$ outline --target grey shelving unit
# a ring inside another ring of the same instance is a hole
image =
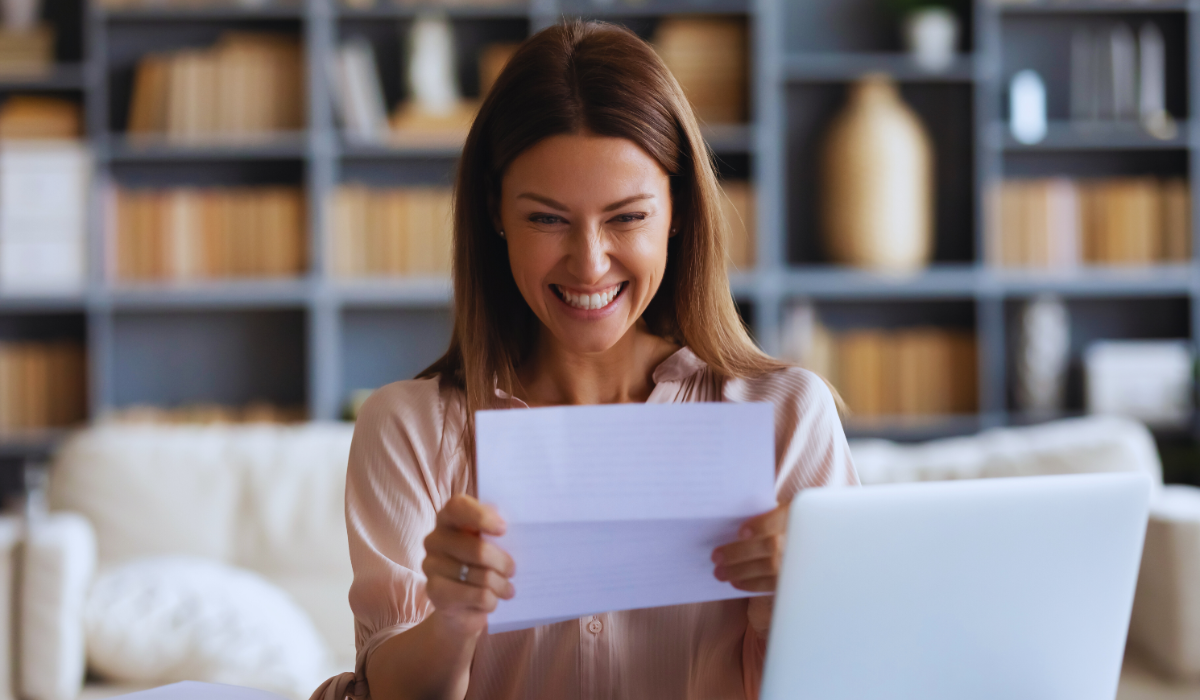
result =
[[[1112,1],[1012,6],[977,3],[966,11],[962,57],[945,73],[925,74],[899,51],[895,20],[874,0],[532,0],[524,5],[442,8],[456,24],[467,92],[474,90],[474,52],[486,41],[518,40],[566,15],[619,21],[648,36],[659,17],[681,13],[734,15],[746,18],[751,35],[752,97],[750,124],[706,129],[724,172],[756,182],[759,255],[754,269],[732,275],[733,292],[764,349],[779,352],[782,314],[787,304],[809,299],[835,323],[942,323],[974,327],[980,342],[980,414],[850,430],[905,439],[960,433],[1024,420],[1009,407],[1008,327],[1016,303],[1044,291],[1069,299],[1079,340],[1107,335],[1195,337],[1200,279],[1198,263],[1145,270],[1085,270],[1069,276],[991,270],[982,263],[982,193],[987,183],[1007,173],[1048,172],[1193,172],[1200,132],[1189,102],[1200,86],[1200,54],[1191,47],[1200,31],[1198,0],[1128,4]],[[249,9],[137,10],[107,11],[72,0],[49,0],[48,10],[69,29],[56,73],[37,83],[0,83],[0,95],[33,90],[73,96],[86,106],[88,138],[95,152],[97,183],[301,183],[309,194],[311,271],[300,280],[218,281],[184,285],[120,285],[106,274],[102,198],[95,197],[90,235],[91,274],[85,295],[68,299],[0,298],[0,336],[70,335],[88,343],[91,413],[141,402],[171,405],[195,401],[304,403],[314,419],[336,418],[351,391],[410,376],[442,352],[449,335],[451,292],[448,280],[347,281],[331,277],[325,257],[328,196],[340,182],[450,183],[457,150],[368,147],[346,144],[336,128],[324,67],[339,39],[356,34],[375,42],[390,102],[399,98],[399,33],[419,10],[381,0],[370,10],[351,10],[327,0]],[[937,261],[922,274],[897,279],[825,264],[815,231],[815,145],[850,81],[872,70],[891,73],[933,132],[938,149]],[[255,147],[221,148],[143,147],[122,138],[134,63],[148,51],[209,43],[224,30],[238,28],[291,32],[303,37],[308,64],[308,129]],[[1186,128],[1178,139],[1159,143],[1134,131],[1088,137],[1056,124],[1046,142],[1032,147],[1015,145],[1000,122],[1006,79],[1022,67],[1040,69],[1049,81],[1052,118],[1065,119],[1054,91],[1066,90],[1057,65],[1066,43],[1044,40],[1071,23],[1131,15],[1185,26],[1168,31],[1173,80],[1169,99]]]
[[[1197,124],[1190,96],[1200,94],[1200,53],[1194,47],[1200,28],[1200,4],[1192,0],[1150,0],[1146,2],[1051,0],[1004,4],[978,1],[965,8],[963,56],[943,73],[925,74],[900,53],[895,21],[877,0],[816,0],[766,5],[757,22],[759,66],[769,66],[758,79],[759,165],[756,170],[764,228],[760,236],[764,255],[746,290],[755,301],[755,326],[765,349],[779,350],[779,322],[784,304],[810,300],[832,325],[944,324],[974,328],[979,342],[979,414],[912,421],[848,422],[850,433],[914,440],[1030,421],[1014,410],[1011,394],[1011,326],[1021,302],[1045,292],[1061,296],[1072,312],[1073,358],[1066,415],[1082,410],[1079,357],[1087,341],[1112,337],[1196,337],[1199,279],[1197,263],[1138,269],[1096,268],[1067,273],[990,269],[983,260],[984,191],[1004,176],[1149,174],[1190,176],[1194,202],[1200,186],[1196,173]],[[896,279],[827,265],[817,244],[815,144],[850,80],[871,71],[889,72],[930,130],[936,149],[938,206],[935,263],[921,274]],[[1178,138],[1158,141],[1135,127],[1082,131],[1066,124],[1071,29],[1080,24],[1101,25],[1117,21],[1156,22],[1168,39],[1168,106],[1181,123]],[[1051,126],[1047,139],[1031,147],[1015,143],[1002,120],[1010,76],[1027,67],[1037,70],[1047,81]],[[1193,218],[1193,242],[1200,229]]]

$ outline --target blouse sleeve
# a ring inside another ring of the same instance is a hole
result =
[[[433,379],[398,382],[379,390],[365,403],[356,424],[348,464],[346,494],[346,522],[354,576],[348,599],[355,618],[356,646],[355,695],[367,697],[365,671],[368,658],[383,642],[421,622],[433,610],[425,591],[425,578],[420,568],[425,555],[422,541],[434,528],[437,513],[453,494],[467,491],[467,471],[456,436],[462,432],[453,425],[458,417],[452,401]]]
[[[776,495],[778,503],[786,506],[803,489],[812,487],[851,486],[859,483],[832,392],[818,375],[800,368],[789,368],[755,380],[730,380],[725,389],[725,399],[742,402],[768,402],[774,405],[776,457]],[[746,698],[757,698],[765,659],[766,641],[748,621],[743,647],[743,669]],[[761,624],[770,617],[773,595],[750,598],[747,615]]]

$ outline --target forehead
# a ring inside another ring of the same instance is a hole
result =
[[[503,197],[512,197],[529,192],[566,202],[597,201],[606,204],[636,193],[662,194],[669,189],[669,175],[650,155],[634,142],[627,139],[586,134],[564,134],[546,138],[520,154],[506,170],[502,184]]]

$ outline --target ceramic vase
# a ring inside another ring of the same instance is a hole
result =
[[[1052,414],[1063,409],[1066,378],[1070,349],[1069,312],[1062,301],[1051,296],[1043,296],[1027,303],[1019,313],[1016,332],[1018,345],[1015,361],[1016,378],[1015,397],[1019,409],[1030,414]]]
[[[851,87],[848,102],[829,127],[821,158],[821,216],[825,247],[832,262],[887,271],[914,271],[928,264],[932,254],[934,201],[932,141],[917,115],[905,104],[890,77],[869,74]]]
[[[932,72],[942,71],[952,66],[959,40],[959,22],[954,12],[945,7],[926,7],[911,12],[905,17],[903,31],[906,47],[918,66]]]

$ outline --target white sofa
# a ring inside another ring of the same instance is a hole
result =
[[[103,426],[84,431],[70,440],[55,460],[48,489],[50,516],[33,521],[23,570],[20,633],[20,695],[31,700],[71,700],[80,692],[84,654],[79,608],[95,564],[99,571],[139,557],[178,553],[206,557],[254,570],[290,593],[316,624],[343,670],[353,666],[353,622],[346,598],[351,579],[343,517],[344,474],[351,432],[350,426],[314,424],[300,427],[236,426],[193,427]],[[909,446],[879,441],[855,441],[851,447],[864,483],[1139,469],[1161,483],[1159,461],[1148,432],[1138,424],[1118,419],[1086,419],[1026,428],[991,431],[978,436]],[[1200,509],[1191,490],[1159,486],[1158,511],[1150,530],[1130,638],[1165,675],[1200,677],[1200,553]],[[1143,672],[1123,680],[1122,700],[1193,697],[1191,691],[1173,690]],[[83,690],[84,697],[105,697],[128,689],[93,683]],[[1147,688],[1175,694],[1140,693]]]
[[[351,670],[354,662],[353,620],[347,597],[352,576],[344,523],[344,485],[352,426],[345,424],[311,424],[302,426],[103,426],[83,431],[67,442],[52,465],[47,497],[52,514],[41,528],[49,533],[63,530],[62,513],[74,513],[94,537],[97,571],[142,557],[172,554],[209,558],[254,571],[285,590],[307,613],[334,656],[334,670]],[[23,624],[21,647],[41,646],[42,653],[21,656],[23,695],[32,700],[69,700],[80,692],[83,646],[80,633],[68,639],[57,633],[51,643],[37,641],[50,626],[80,628],[80,620],[46,611],[40,631]],[[88,697],[100,697],[130,690],[93,684],[85,691]],[[77,536],[65,547],[86,560],[87,538]],[[69,583],[28,581],[26,589],[72,588]]]

